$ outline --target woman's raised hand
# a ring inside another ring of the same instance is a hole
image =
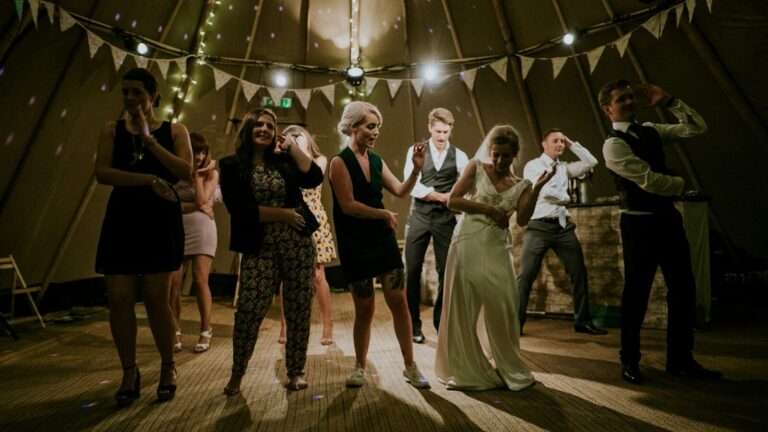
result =
[[[412,162],[414,166],[414,172],[420,172],[423,166],[425,158],[425,152],[426,146],[424,142],[415,144],[412,157]]]
[[[552,165],[552,170],[543,172],[537,180],[533,187],[537,190],[541,190],[542,187],[552,178],[553,178],[557,171],[558,164]]]

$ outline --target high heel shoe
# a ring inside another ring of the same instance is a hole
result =
[[[162,402],[171,400],[175,397],[176,387],[177,389],[176,380],[177,375],[175,367],[175,362],[171,362],[167,363],[161,363],[161,383],[159,383],[156,394],[157,394],[158,401]],[[165,371],[170,374],[171,378],[171,383],[167,384],[162,384],[163,372]]]
[[[213,329],[211,329],[204,331],[200,333],[200,337],[208,338],[208,343],[197,343],[194,348],[194,353],[201,353],[205,352],[210,349],[210,344],[212,337]]]
[[[182,341],[181,343],[182,332],[178,329],[175,333],[176,341],[173,346],[173,350],[175,353],[178,352],[182,351]]]
[[[115,396],[116,403],[118,407],[127,407],[131,405],[134,401],[140,397],[140,373],[138,369],[136,363],[131,366],[123,369],[125,371],[136,368],[135,369],[134,389],[129,389],[119,390]]]

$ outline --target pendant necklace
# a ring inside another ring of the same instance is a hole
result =
[[[145,155],[144,152],[145,145],[144,140],[141,140],[141,144],[136,143],[135,135],[131,134],[131,139],[133,147],[132,157],[133,157],[132,161],[131,161],[130,165],[133,165],[142,160],[143,160]]]

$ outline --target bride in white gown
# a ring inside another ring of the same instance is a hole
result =
[[[485,138],[476,155],[469,163],[451,192],[447,207],[462,213],[454,232],[447,259],[442,316],[438,336],[435,370],[438,380],[450,388],[468,390],[482,390],[506,387],[513,390],[520,390],[535,383],[531,371],[519,356],[518,294],[512,252],[512,240],[509,224],[510,217],[517,210],[517,225],[525,226],[531,217],[540,188],[553,176],[555,170],[543,174],[533,186],[529,180],[517,178],[511,171],[511,165],[520,148],[518,135],[512,126],[500,125],[494,127]]]

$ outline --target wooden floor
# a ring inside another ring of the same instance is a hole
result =
[[[353,310],[349,293],[332,294],[336,344],[326,348],[319,343],[321,325],[315,309],[306,370],[309,390],[289,393],[283,386],[285,375],[282,346],[276,343],[279,329],[277,309],[273,307],[264,323],[240,396],[228,398],[221,393],[230,371],[233,310],[222,298],[214,306],[214,336],[210,352],[198,355],[191,353],[198,329],[194,299],[184,299],[184,351],[175,358],[180,375],[176,400],[163,404],[157,403],[154,394],[158,380],[160,362],[149,331],[143,305],[139,305],[138,363],[142,374],[142,396],[130,409],[116,409],[113,399],[121,374],[109,331],[106,310],[69,323],[53,323],[45,330],[29,324],[17,342],[0,333],[0,430],[127,430],[132,430],[387,431],[571,430],[584,431],[668,430],[677,431],[766,430],[768,423],[768,319],[732,314],[725,323],[697,336],[696,357],[708,367],[722,370],[727,378],[709,383],[664,375],[664,331],[644,331],[644,357],[641,364],[648,383],[635,387],[620,380],[617,355],[619,331],[613,328],[607,336],[576,335],[570,322],[561,320],[530,320],[521,343],[523,356],[533,369],[538,384],[521,392],[501,391],[467,392],[449,391],[434,379],[435,331],[425,324],[427,344],[415,346],[416,361],[432,383],[432,389],[419,391],[407,384],[402,376],[402,360],[393,333],[390,315],[379,292],[366,385],[359,389],[345,389],[344,380],[354,361],[351,327]],[[421,310],[426,324],[431,322],[431,308]]]

